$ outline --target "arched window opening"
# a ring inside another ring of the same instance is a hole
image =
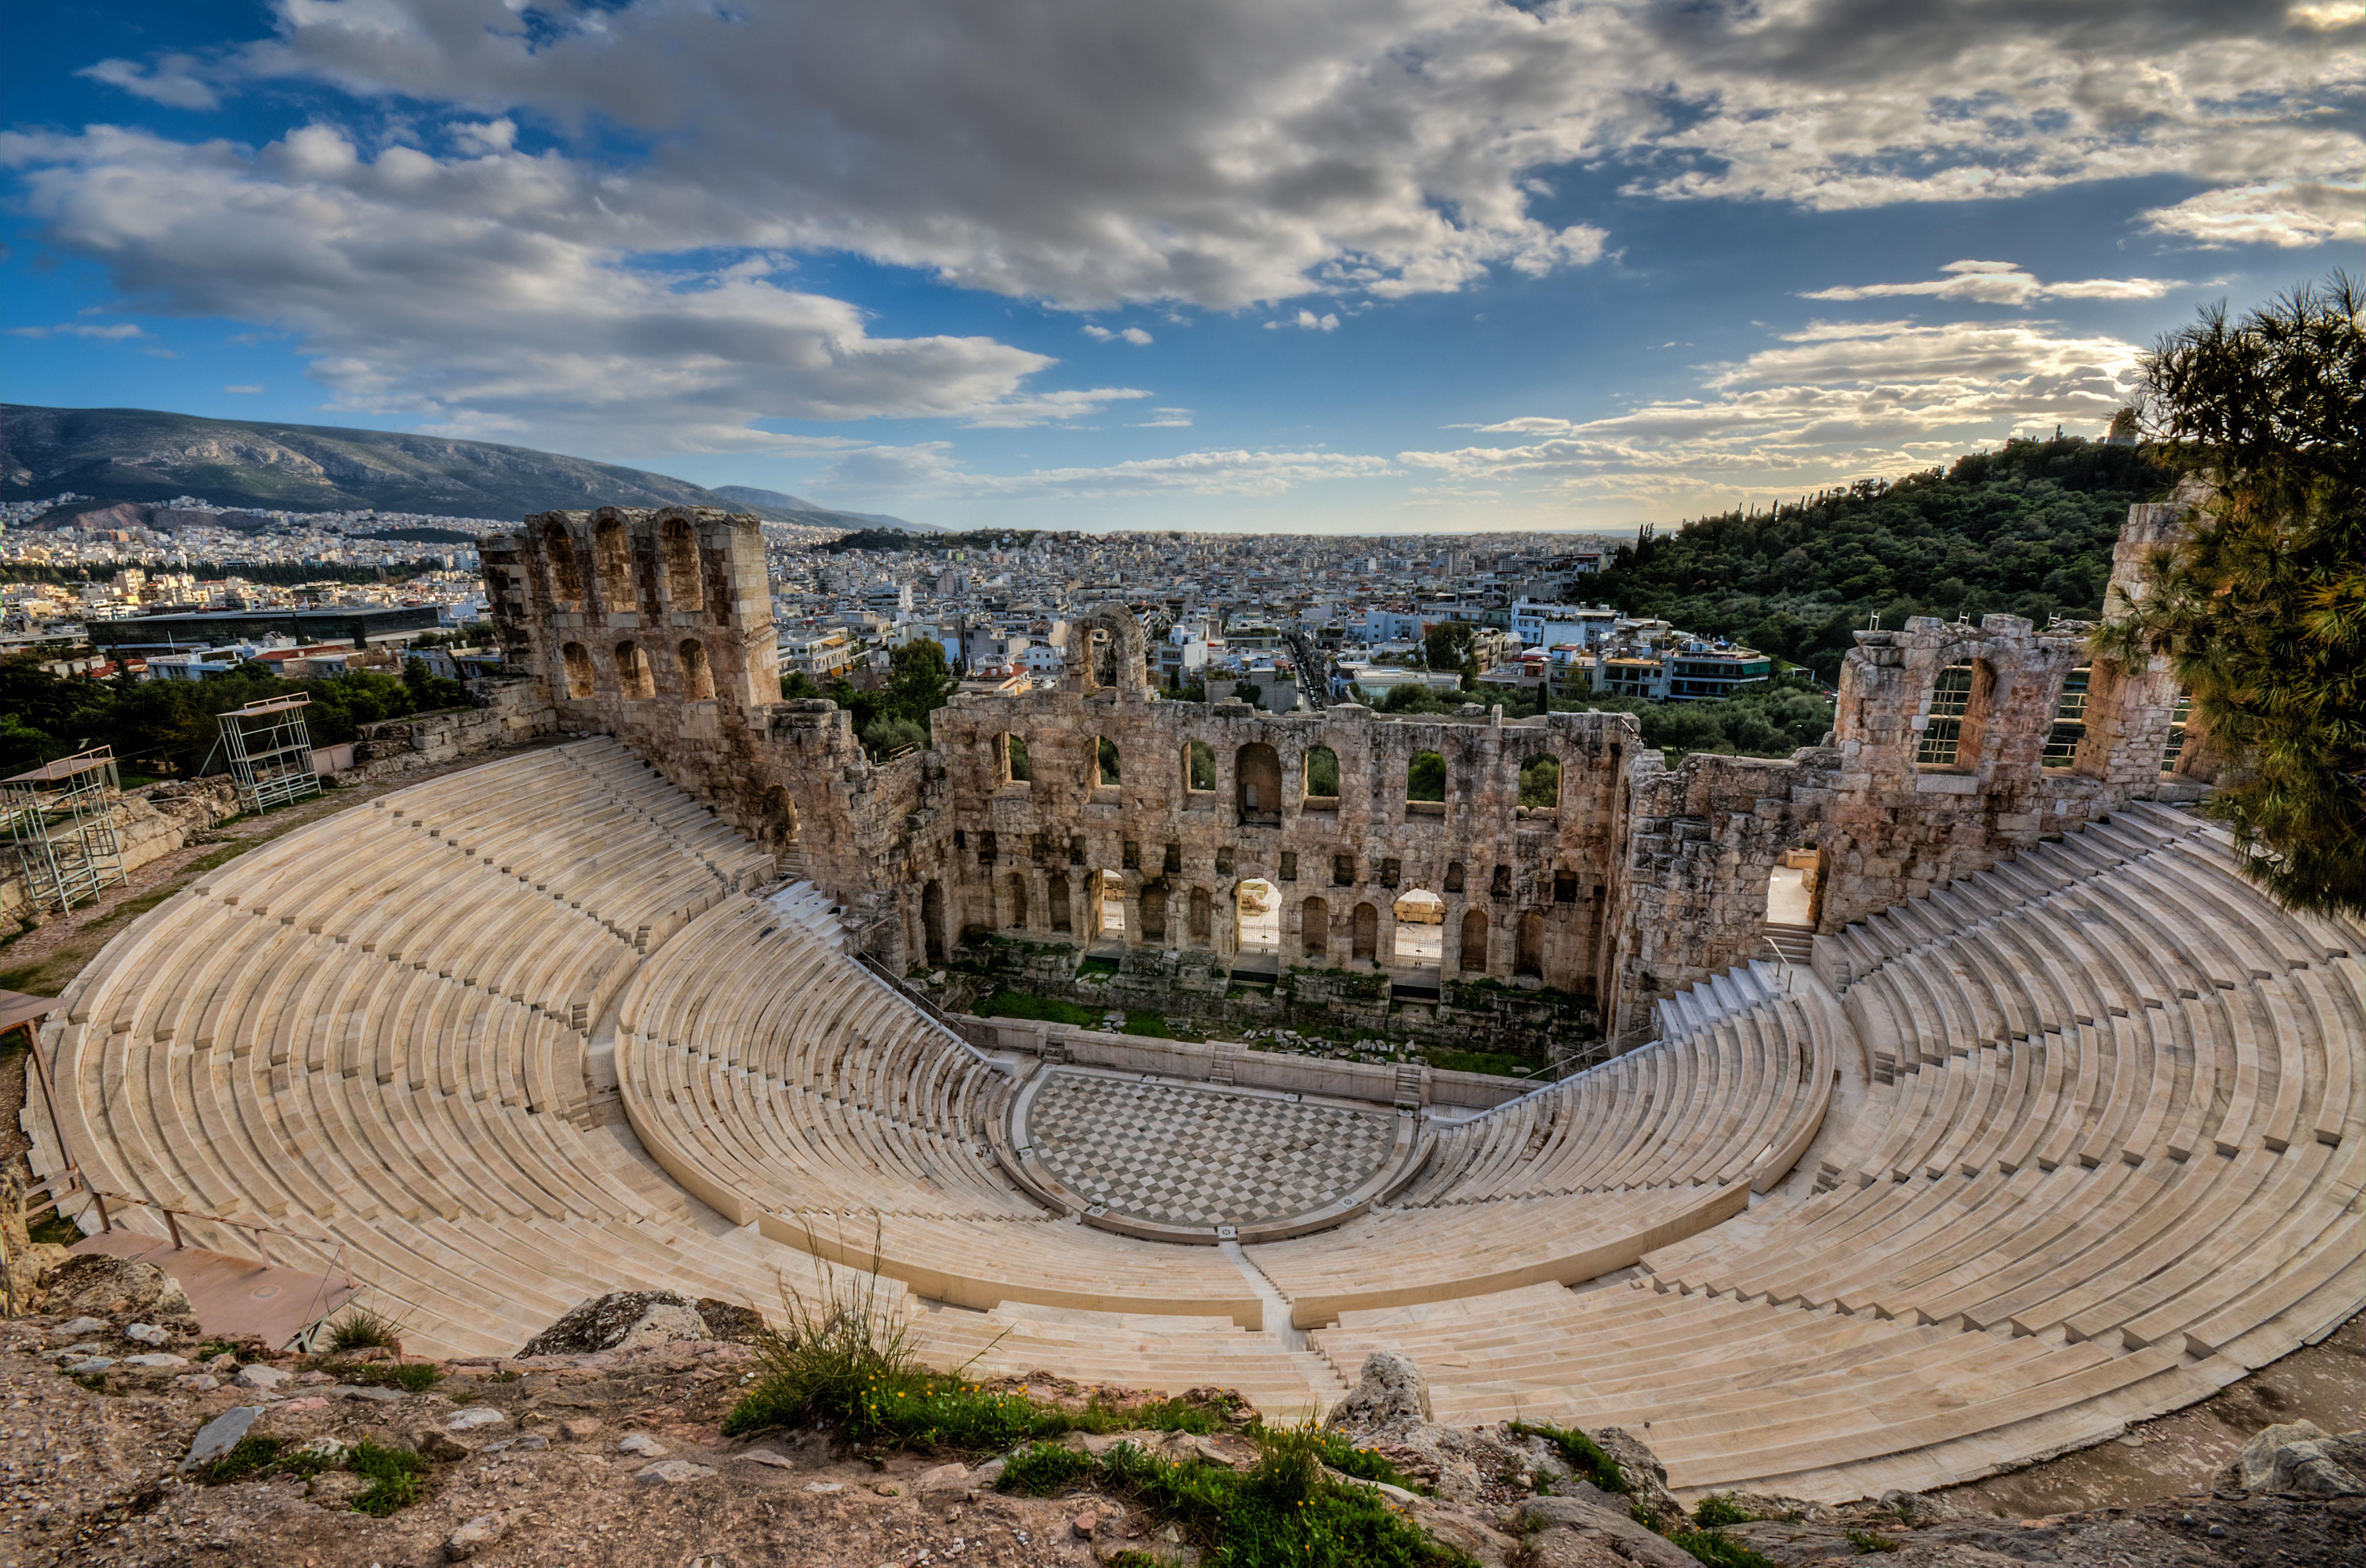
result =
[[[1967,664],[1944,667],[1934,680],[1925,726],[1917,748],[1916,762],[1920,767],[1952,767],[1958,766],[1966,718],[1970,706],[1974,687],[1974,668]]]
[[[628,640],[616,644],[615,653],[620,694],[625,700],[646,700],[655,696],[653,674],[648,659],[637,643]]]
[[[1545,919],[1541,911],[1530,910],[1522,914],[1518,927],[1515,968],[1515,976],[1542,979],[1545,927]]]
[[[1378,952],[1378,911],[1369,902],[1358,904],[1354,913],[1350,956],[1357,960],[1376,961]]]
[[[698,551],[693,531],[688,521],[670,517],[659,527],[659,543],[668,607],[677,611],[696,611],[704,609],[704,594]]]
[[[1007,783],[1024,783],[1031,781],[1031,767],[1028,746],[1024,738],[1014,733],[1004,733],[1000,742],[1002,778]]]
[[[1207,889],[1195,887],[1190,891],[1189,909],[1189,937],[1195,945],[1207,946],[1212,941],[1212,901]]]
[[[1123,879],[1119,873],[1104,870],[1098,874],[1097,884],[1099,894],[1099,929],[1104,935],[1122,937],[1126,930],[1124,902],[1125,891]]]
[[[1320,897],[1309,897],[1302,902],[1301,936],[1302,949],[1309,958],[1322,958],[1328,952],[1329,915],[1325,901]]]
[[[1242,880],[1234,890],[1237,950],[1244,954],[1271,954],[1279,951],[1280,902],[1273,885],[1258,878]]]
[[[1488,967],[1487,940],[1488,934],[1487,918],[1482,910],[1475,908],[1467,911],[1461,922],[1459,967],[1462,972],[1484,972]]]
[[[1306,809],[1322,810],[1335,809],[1339,801],[1340,784],[1339,766],[1335,753],[1329,747],[1314,746],[1306,753],[1303,772],[1303,803]]]
[[[2092,666],[2081,666],[2067,673],[2056,706],[2053,722],[2043,752],[2043,767],[2049,769],[2072,767],[2076,764],[2078,751],[2087,734],[2086,711]]]
[[[927,960],[931,967],[940,966],[945,962],[946,942],[943,891],[940,883],[932,879],[925,884],[922,896],[921,916]]]
[[[1184,781],[1187,795],[1211,793],[1216,790],[1215,760],[1212,749],[1206,742],[1195,739],[1186,742],[1184,759]]]
[[[1765,919],[1772,925],[1810,926],[1820,871],[1820,853],[1811,845],[1804,845],[1782,852],[1769,874]]]
[[[1049,879],[1048,892],[1050,924],[1053,931],[1073,934],[1070,884],[1065,875],[1053,875]]]
[[[1241,821],[1278,826],[1280,820],[1281,792],[1281,772],[1279,756],[1273,745],[1259,742],[1242,746],[1236,754],[1235,767],[1238,796],[1237,808]]]
[[[1447,771],[1443,756],[1436,751],[1421,751],[1414,754],[1408,765],[1405,800],[1410,803],[1442,804],[1446,798]]]
[[[1144,940],[1153,943],[1164,943],[1166,934],[1166,891],[1161,884],[1151,884],[1144,886],[1139,900]]]
[[[1119,749],[1113,741],[1105,736],[1098,739],[1094,767],[1094,782],[1097,787],[1116,788],[1121,782]]]
[[[1392,903],[1395,924],[1393,960],[1400,965],[1418,967],[1438,966],[1441,962],[1445,912],[1443,899],[1425,889],[1413,889],[1400,895]]]
[[[800,829],[799,817],[793,800],[783,787],[776,785],[768,790],[762,803],[760,834],[765,842],[784,847],[794,846],[798,843]]]
[[[543,532],[543,550],[552,598],[560,610],[579,611],[583,609],[583,583],[571,533],[562,523],[552,521],[545,525]]]
[[[682,673],[683,695],[686,700],[707,700],[715,699],[715,691],[712,672],[703,643],[695,639],[685,639],[679,645],[678,654]]]
[[[637,609],[631,583],[631,553],[626,532],[623,524],[613,518],[600,522],[594,535],[594,559],[598,586],[603,610],[610,613],[629,612]]]
[[[1026,927],[1029,924],[1028,913],[1029,896],[1028,879],[1023,873],[1012,873],[1005,879],[1008,902],[1008,925],[1015,929]]]
[[[1518,806],[1527,812],[1557,811],[1560,802],[1561,767],[1558,758],[1549,754],[1539,754],[1526,759],[1519,771]]]
[[[563,645],[562,654],[566,695],[571,700],[590,700],[594,694],[594,675],[592,662],[588,652],[580,643],[569,642]]]

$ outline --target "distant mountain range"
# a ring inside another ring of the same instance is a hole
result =
[[[148,409],[76,409],[0,404],[0,500],[28,500],[69,491],[94,498],[74,510],[119,502],[158,502],[187,494],[231,507],[310,511],[365,509],[503,521],[546,510],[687,505],[748,511],[778,522],[851,529],[885,525],[919,532],[932,528],[873,515],[839,512],[794,497],[739,486],[713,490],[666,476],[510,445],[371,430],[219,420]]]

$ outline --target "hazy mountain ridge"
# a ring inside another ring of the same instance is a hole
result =
[[[217,419],[136,409],[63,409],[0,403],[0,500],[31,499],[68,491],[93,498],[75,509],[118,502],[158,502],[190,494],[227,507],[312,511],[363,509],[505,521],[546,510],[683,505],[755,511],[776,521],[860,529],[878,521],[800,501],[792,509],[740,498],[655,473],[504,444],[403,432]]]
[[[941,525],[920,523],[884,514],[871,514],[837,510],[791,494],[752,487],[733,485],[715,487],[714,493],[769,518],[814,525],[854,529],[884,527],[918,533],[944,532]]]

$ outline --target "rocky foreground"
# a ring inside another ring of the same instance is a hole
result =
[[[0,1324],[0,1568],[134,1564],[300,1568],[448,1563],[720,1568],[1192,1562],[1178,1533],[1123,1499],[1084,1489],[1045,1498],[997,1493],[1000,1458],[936,1453],[853,1454],[812,1430],[726,1439],[722,1420],[756,1374],[757,1351],[727,1337],[751,1327],[746,1310],[635,1294],[590,1303],[514,1357],[420,1365],[385,1349],[312,1356],[200,1338],[171,1281],[141,1265],[84,1259],[55,1277],[45,1313]],[[2331,1437],[2302,1423],[2260,1432],[2211,1489],[2149,1506],[2026,1519],[1969,1517],[1943,1499],[1902,1494],[1836,1509],[1776,1497],[1734,1496],[1687,1518],[1646,1448],[1615,1428],[1593,1436],[1623,1467],[1629,1494],[1598,1491],[1550,1440],[1510,1430],[1432,1424],[1417,1370],[1378,1356],[1334,1419],[1428,1492],[1383,1489],[1408,1517],[1489,1568],[1694,1568],[1699,1561],[1810,1564],[1872,1555],[1904,1564],[2354,1564],[2366,1561],[2366,1434]],[[1176,1460],[1246,1466],[1257,1450],[1237,1429],[1200,1436],[1160,1430],[1066,1439],[1091,1452],[1128,1440]],[[1042,1372],[1012,1383],[1048,1402],[1079,1401],[1087,1392]],[[234,1474],[238,1460],[268,1450],[279,1461]]]

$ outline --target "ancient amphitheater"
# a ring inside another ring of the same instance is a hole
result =
[[[820,1258],[878,1262],[931,1361],[1146,1386],[1232,1385],[1273,1416],[1322,1408],[1378,1348],[1414,1358],[1445,1421],[1525,1417],[1642,1430],[1684,1493],[1732,1487],[1831,1499],[1940,1484],[2084,1443],[2198,1398],[2338,1326],[2366,1297],[2366,932],[2277,909],[2236,873],[2224,834],[2175,802],[2196,793],[2165,673],[2088,666],[2076,629],[1923,623],[1861,637],[1831,744],[1781,762],[1697,756],[1670,767],[1620,716],[1394,722],[1352,708],[1284,717],[1152,700],[1129,620],[1098,616],[1066,690],[954,703],[922,754],[872,765],[833,708],[769,700],[772,635],[752,519],[557,513],[485,548],[489,578],[524,678],[491,696],[537,713],[546,742],[337,813],[231,862],[140,918],[74,982],[47,1030],[58,1117],[27,1116],[43,1173],[76,1163],[118,1227],[244,1254],[259,1222],[278,1261],[355,1276],[434,1353],[506,1352],[587,1296],[635,1285],[767,1304]],[[896,981],[975,927],[1118,947],[1144,973],[1228,958],[1240,881],[1280,889],[1284,963],[1383,974],[1370,940],[1401,886],[1440,890],[1446,972],[1590,994],[1626,1050],[1545,1088],[943,1016]],[[1805,854],[1819,888],[1807,963],[1764,944],[1769,873]],[[1397,786],[1413,751],[1442,753],[1453,783],[1435,811]],[[1556,808],[1517,806],[1518,767],[1548,751],[1561,766]],[[1338,760],[1337,794],[1309,795],[1305,758],[1320,745]],[[2178,523],[2167,506],[2131,519],[2128,556]],[[1214,790],[1168,762],[1198,742],[1220,761]],[[2090,693],[2076,732],[2059,723],[2073,671]],[[1002,735],[1024,736],[1031,778],[1013,778]]]

